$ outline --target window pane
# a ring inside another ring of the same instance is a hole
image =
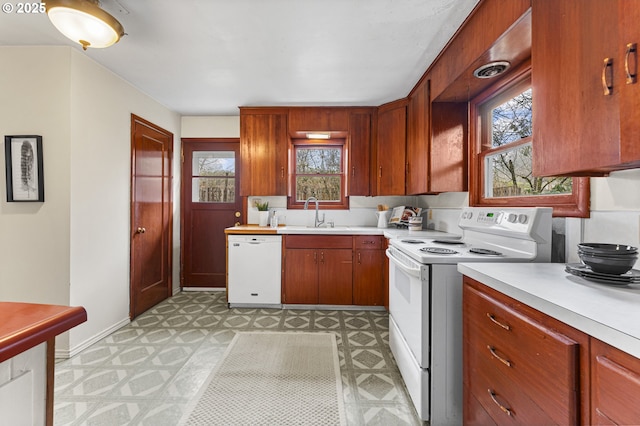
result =
[[[342,148],[328,148],[330,147],[316,148],[296,148],[296,174],[313,174],[317,173],[326,174],[340,174],[342,167],[341,152]]]
[[[192,202],[225,203],[231,203],[235,202],[235,180],[233,177],[229,178],[211,178],[201,177],[192,179]]]
[[[235,153],[232,151],[197,151],[193,153],[192,176],[235,176]]]
[[[341,201],[341,180],[340,176],[298,176],[296,178],[296,201],[304,201],[310,197],[315,197],[320,201]]]
[[[497,147],[532,136],[532,91],[529,89],[519,95],[493,109],[491,114],[492,124],[492,147]]]
[[[235,202],[235,153],[232,151],[193,151],[192,174],[192,202],[225,203],[231,203]]]
[[[532,172],[532,144],[526,144],[497,154],[487,155],[485,167],[486,173],[486,197],[504,197],[538,195],[572,194],[572,177],[533,177]]]

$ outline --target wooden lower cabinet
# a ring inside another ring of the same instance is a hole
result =
[[[284,244],[285,248],[283,265],[284,273],[282,299],[284,304],[312,304],[382,306],[385,300],[383,283],[384,259],[383,245],[384,237],[375,235],[371,236],[286,235]]]
[[[286,252],[286,264],[284,278],[283,294],[282,297],[283,303],[314,304],[318,304],[318,271],[317,250],[313,249],[288,249]]]
[[[516,301],[465,276],[463,293],[464,371],[463,377],[465,401],[473,402],[464,406],[465,425],[487,424],[487,415],[497,424],[529,425],[534,424],[557,424],[566,425],[587,424],[583,419],[588,419],[588,405],[580,404],[588,390],[589,376],[585,369],[588,365],[588,336],[583,333]]]
[[[383,249],[384,236],[354,236],[354,256],[353,279],[353,304],[364,306],[384,306],[384,279],[383,279],[385,255]]]
[[[598,425],[635,425],[640,424],[640,359],[634,357],[594,338],[591,338],[591,424]]]

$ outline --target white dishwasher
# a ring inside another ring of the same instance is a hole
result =
[[[278,235],[228,235],[228,303],[230,307],[237,306],[258,305],[268,307],[281,307],[281,287],[282,237]]]

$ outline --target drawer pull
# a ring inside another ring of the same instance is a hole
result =
[[[487,348],[490,352],[492,356],[493,356],[508,367],[512,367],[512,362],[499,356],[495,350],[495,348],[489,345],[487,345]]]
[[[637,43],[630,43],[626,45],[625,62],[626,84],[635,84],[637,81]],[[633,74],[630,70],[630,58],[631,54],[634,54],[635,64]]]
[[[501,323],[501,322],[497,320],[493,314],[487,313],[487,316],[492,322],[506,330],[510,331],[511,329],[509,325]]]
[[[488,389],[488,392],[490,396],[493,401],[503,412],[509,416],[512,416],[513,413],[512,410],[504,406],[498,401],[496,397],[497,397],[496,393],[490,389]]]
[[[613,82],[612,84],[613,76],[613,58],[605,58],[603,67],[601,81],[602,79],[602,84],[604,91],[604,95],[607,96],[612,95],[613,89]]]

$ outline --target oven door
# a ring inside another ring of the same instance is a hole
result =
[[[423,265],[417,262],[394,247],[389,247],[386,252],[389,262],[389,312],[406,345],[420,368],[425,369],[429,368],[430,316],[430,296],[429,265]]]

